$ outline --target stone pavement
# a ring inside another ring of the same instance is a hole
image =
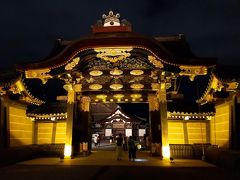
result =
[[[25,165],[91,165],[112,166],[149,166],[170,167],[215,167],[215,166],[206,162],[199,160],[175,159],[173,163],[168,160],[162,160],[158,157],[151,157],[149,152],[147,151],[141,151],[137,152],[137,157],[134,162],[128,160],[128,156],[127,151],[124,151],[123,155],[123,159],[121,161],[117,161],[115,156],[115,152],[113,151],[104,151],[98,150],[100,151],[93,151],[91,155],[86,157],[77,157],[73,159],[66,159],[62,160],[59,158],[39,158],[31,160],[18,163],[18,164]]]
[[[134,162],[128,160],[127,153],[125,150],[123,158],[121,161],[116,161],[115,153],[109,146],[107,151],[100,148],[95,149],[90,156],[84,157],[79,157],[72,159],[64,159],[63,161],[58,158],[40,158],[21,162],[13,165],[0,168],[0,180],[57,180],[107,180],[135,180],[162,179],[207,180],[217,179],[219,180],[240,179],[240,176],[231,172],[226,171],[215,166],[200,160],[175,159],[173,164],[168,160],[160,160],[159,157],[151,157],[149,151],[138,151],[136,161]]]

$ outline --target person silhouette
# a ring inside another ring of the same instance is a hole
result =
[[[117,160],[121,160],[122,159],[122,155],[123,147],[122,148],[123,144],[123,141],[122,134],[120,133],[116,140],[116,152]]]

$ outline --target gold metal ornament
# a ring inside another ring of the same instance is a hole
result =
[[[144,71],[142,70],[134,70],[130,71],[130,74],[133,75],[138,76],[144,74]]]
[[[155,66],[155,67],[159,68],[163,68],[164,67],[161,61],[156,59],[156,57],[149,55],[148,58],[149,62]]]
[[[89,89],[96,90],[98,90],[102,89],[102,85],[100,84],[91,84],[89,87]]]
[[[81,58],[77,57],[75,58],[69,63],[65,66],[65,70],[71,70],[79,63],[80,59]]]
[[[84,112],[89,112],[90,108],[90,101],[91,101],[90,97],[86,96],[83,96],[81,99],[81,110]]]
[[[114,69],[110,71],[111,76],[112,75],[117,75],[115,76],[123,74],[123,71],[117,68],[114,68]]]
[[[99,58],[104,59],[102,60],[108,61],[114,63],[118,61],[120,61],[126,58],[131,56],[131,54],[129,52],[134,48],[128,47],[122,47],[120,48],[111,47],[107,48],[96,48],[94,49],[97,54],[96,56]]]
[[[99,70],[92,70],[94,71],[90,71],[89,74],[92,76],[99,76],[103,74],[103,72]]]
[[[123,88],[123,86],[124,85],[120,84],[114,83],[116,84],[112,84],[111,83],[110,88],[114,90],[119,90]]]
[[[151,94],[149,95],[148,95],[149,109],[151,111],[159,111],[159,103],[157,99],[156,95]]]
[[[26,70],[25,73],[26,78],[34,78],[38,79],[37,78],[41,80],[44,85],[46,83],[48,79],[52,78],[53,77],[49,74],[50,70],[51,69],[39,69],[41,70],[36,69],[34,70]]]
[[[131,84],[130,86],[132,89],[139,90],[145,87],[143,86],[145,85],[138,83],[133,83],[135,84]]]

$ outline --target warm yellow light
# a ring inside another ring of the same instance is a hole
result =
[[[107,97],[107,95],[103,94],[100,94],[96,95],[96,98],[101,99],[106,99]]]
[[[130,71],[131,76],[132,75],[137,75],[135,76],[141,75],[145,72],[142,70],[134,70]]]
[[[143,96],[140,94],[131,94],[131,96],[130,94],[131,98],[136,99],[141,98]]]
[[[110,88],[114,90],[118,90],[124,87],[123,86],[122,84],[112,84],[111,83]]]
[[[89,87],[89,89],[96,90],[102,89],[102,85],[100,84],[91,84]]]
[[[116,94],[112,96],[117,99],[122,99],[124,96],[124,94]]]
[[[92,76],[99,76],[103,74],[103,72],[98,70],[92,70],[94,71],[90,71],[89,74]]]
[[[119,75],[123,74],[123,71],[117,68],[114,68],[114,70],[111,70],[110,73],[112,75]]]
[[[129,86],[133,89],[140,89],[144,88],[144,85],[139,83],[134,83],[136,84],[132,84]]]
[[[168,146],[162,146],[162,152],[163,158],[168,159],[170,158],[170,147]]]
[[[64,152],[64,158],[71,158],[72,150],[72,146],[70,145],[65,145]]]

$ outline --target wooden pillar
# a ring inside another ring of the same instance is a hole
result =
[[[151,130],[150,134],[151,144],[151,151],[152,155],[159,156],[161,156],[161,125],[159,109],[159,102],[158,102],[156,94],[149,94],[148,97],[149,106],[150,124]]]
[[[82,97],[81,97],[79,102],[78,103],[78,108],[77,122],[76,126],[77,130],[75,131],[76,135],[75,134],[76,139],[75,143],[79,143],[77,144],[79,145],[78,152],[83,155],[87,155],[89,154],[91,149],[91,145],[90,122],[89,114],[90,104],[90,99],[88,96],[84,96]]]
[[[206,121],[206,143],[211,143],[211,138],[210,135],[211,137],[210,133],[211,134],[210,130],[211,132],[210,127],[210,121]]]
[[[51,143],[54,144],[55,144],[56,136],[56,127],[57,123],[55,122],[53,122],[52,132],[52,136]]]
[[[65,147],[64,150],[64,158],[71,158],[73,153],[73,146],[72,142],[73,130],[73,122],[75,118],[75,99],[76,95],[74,91],[70,86],[67,90],[68,90],[68,95],[67,112],[66,129]]]
[[[159,102],[160,114],[161,122],[162,146],[162,154],[163,158],[170,158],[170,149],[168,139],[168,128],[167,111],[167,106],[166,89],[166,85],[163,81],[160,86],[160,88],[157,94],[157,95]]]
[[[189,144],[188,132],[187,123],[186,121],[183,121],[183,125],[184,139],[184,144]]]
[[[4,130],[3,131],[4,128],[4,117],[3,112],[4,114],[3,98],[1,96],[0,99],[0,148],[4,147],[3,143],[4,141],[4,132],[3,134]]]
[[[32,130],[32,144],[37,144],[38,138],[38,124],[35,120],[33,123]]]
[[[238,102],[238,98],[240,97],[234,96],[233,97],[231,105],[231,114],[230,118],[231,124],[230,122],[231,128],[231,133],[230,137],[231,139],[230,141],[231,149],[238,150],[240,149],[240,124],[239,120],[240,118],[240,111],[239,113],[240,107],[240,103]]]
[[[9,137],[10,137],[9,130],[9,126],[8,109],[8,103],[5,102],[7,98],[6,97],[4,98],[5,97],[0,97],[0,147],[4,148],[9,147],[10,141]]]

